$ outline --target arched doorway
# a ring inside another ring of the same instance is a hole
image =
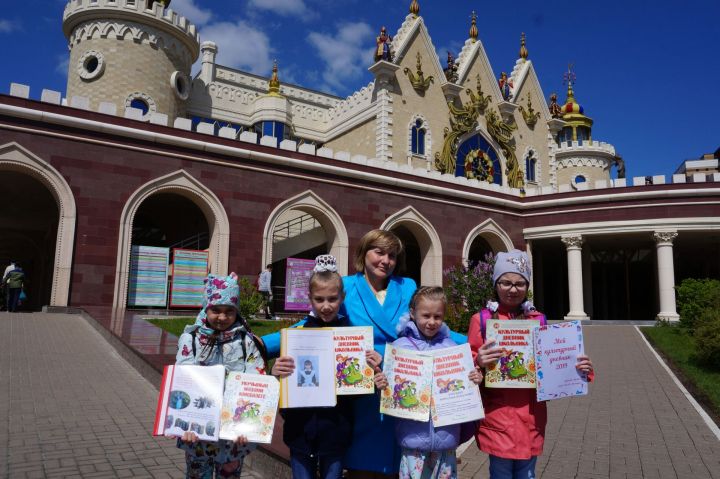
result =
[[[189,249],[208,249],[209,267],[211,273],[223,275],[227,273],[229,241],[229,222],[226,212],[216,195],[201,183],[182,169],[149,182],[137,189],[129,198],[122,212],[118,244],[118,256],[113,307],[121,309],[127,304],[130,269],[131,247],[146,241],[156,244],[144,244],[144,246],[181,247]],[[136,233],[139,237],[133,238]]]
[[[11,258],[24,262],[28,273],[28,309],[38,309],[46,305],[63,307],[68,305],[76,216],[76,208],[74,198],[67,182],[54,167],[15,142],[0,146],[0,182],[3,186],[1,205],[18,205],[13,208],[3,208],[0,214],[0,259],[3,269]]]
[[[319,254],[331,254],[337,258],[338,271],[341,275],[348,274],[348,239],[345,227],[336,211],[312,191],[307,191],[283,202],[270,214],[264,231],[263,252],[263,261],[258,267],[260,272],[267,264],[272,264],[272,286],[274,311],[285,311],[285,285],[287,273],[287,258],[294,258],[312,260]]]
[[[485,255],[489,253],[495,254],[505,251],[510,251],[514,246],[509,236],[496,222],[491,219],[487,219],[482,223],[475,227],[466,238],[463,251],[463,260],[466,265],[471,266],[472,264],[485,259]]]
[[[11,260],[15,260],[24,270],[26,279],[24,287],[27,299],[19,310],[36,311],[51,303],[54,264],[59,213],[57,204],[51,193],[41,182],[25,173],[14,171],[0,171],[0,204],[4,206],[0,210],[0,275]],[[4,293],[2,302],[5,307]]]
[[[442,249],[439,237],[433,225],[413,207],[407,207],[386,219],[380,228],[395,232],[404,243],[408,251],[408,256],[406,262],[406,276],[412,277],[420,285],[442,285]]]

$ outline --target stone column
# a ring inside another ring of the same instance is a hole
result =
[[[375,76],[375,91],[377,100],[376,133],[375,131],[376,143],[376,159],[383,161],[392,161],[393,133],[392,125],[393,109],[393,95],[395,80],[395,74],[399,66],[389,62],[382,60],[369,67],[369,71]]]
[[[653,237],[656,243],[658,271],[658,280],[660,311],[656,316],[658,320],[675,322],[679,320],[679,316],[676,311],[673,253],[673,241],[677,236],[677,232],[673,231],[657,231],[653,233]]]
[[[585,320],[590,319],[584,311],[583,294],[582,253],[582,247],[583,239],[580,234],[561,236],[561,241],[565,244],[567,249],[568,279],[569,300],[570,312],[563,318],[566,320]]]

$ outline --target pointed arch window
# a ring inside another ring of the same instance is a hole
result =
[[[537,160],[535,156],[534,150],[530,150],[527,154],[525,158],[525,178],[527,182],[536,182]]]
[[[411,154],[418,155],[425,156],[425,142],[426,130],[423,124],[422,120],[418,119],[412,127],[411,132]]]

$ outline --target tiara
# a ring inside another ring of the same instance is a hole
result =
[[[332,272],[337,272],[337,268],[336,259],[334,256],[327,254],[317,256],[315,260],[314,272],[323,272],[327,271]]]

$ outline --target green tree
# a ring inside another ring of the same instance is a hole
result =
[[[241,316],[249,320],[254,317],[257,312],[264,304],[264,298],[256,289],[254,285],[246,278],[240,278],[239,281],[240,292],[239,305],[239,311]]]
[[[448,299],[448,306],[446,316],[446,321],[451,329],[465,334],[468,330],[470,317],[484,307],[488,300],[494,299],[494,286],[492,280],[493,271],[496,258],[492,253],[488,253],[482,260],[467,266],[459,265],[444,271],[446,282],[446,292]]]

